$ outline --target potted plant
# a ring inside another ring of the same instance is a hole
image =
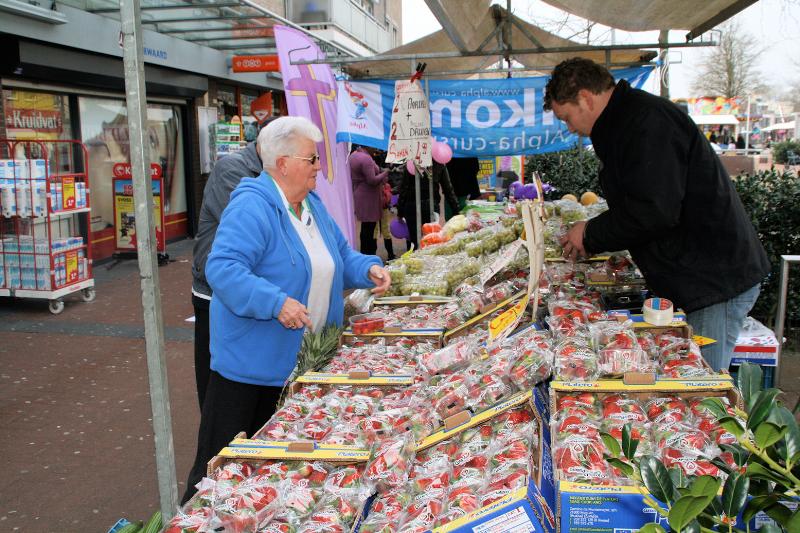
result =
[[[737,379],[742,396],[744,411],[737,406],[726,406],[719,398],[707,398],[700,404],[714,415],[721,426],[736,437],[736,443],[719,445],[722,450],[732,455],[735,467],[717,458],[712,462],[727,475],[722,479],[708,475],[688,477],[678,467],[668,468],[653,455],[635,456],[639,441],[631,437],[631,425],[625,425],[620,441],[605,433],[601,435],[608,452],[605,457],[609,464],[634,482],[642,491],[645,503],[652,508],[677,532],[750,532],[749,523],[758,512],[763,511],[776,522],[762,525],[758,531],[765,533],[800,533],[800,508],[797,504],[800,499],[800,429],[793,413],[776,400],[779,390],[773,388],[762,390],[762,372],[759,366],[746,363],[740,367]],[[666,532],[660,524],[652,523],[640,528],[641,533]]]

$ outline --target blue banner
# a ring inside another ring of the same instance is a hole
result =
[[[542,106],[545,86],[550,76],[528,78],[514,78],[491,80],[423,80],[423,85],[429,92],[432,133],[436,140],[448,142],[456,157],[489,157],[505,155],[529,155],[563,150],[577,145],[578,137],[568,131],[565,125],[550,112],[545,112]],[[340,81],[338,95],[337,142],[350,142],[387,150],[395,83],[392,79],[367,82]],[[654,68],[647,66],[611,71],[616,79],[626,79],[634,88],[641,88]]]

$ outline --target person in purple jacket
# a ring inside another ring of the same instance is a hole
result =
[[[382,201],[383,184],[387,182],[389,170],[381,172],[367,148],[362,146],[356,146],[349,158],[355,215],[361,224],[360,233],[360,252],[369,255],[374,255],[377,250],[377,241],[374,234],[377,223],[381,220],[383,208]]]

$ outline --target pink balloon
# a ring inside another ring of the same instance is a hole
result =
[[[414,161],[412,160],[408,160],[406,164],[406,168],[408,172],[412,175],[415,175],[415,170]]]
[[[432,156],[435,161],[441,164],[447,164],[452,158],[453,154],[452,150],[447,143],[438,141],[434,141],[432,148]]]

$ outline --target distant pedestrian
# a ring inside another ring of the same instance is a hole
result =
[[[359,239],[360,243],[360,251],[365,254],[375,254],[377,250],[377,241],[375,237],[376,225],[382,220],[383,204],[383,186],[388,180],[388,171],[381,171],[368,148],[361,146],[357,146],[350,155],[349,162],[353,192],[353,201],[356,218],[361,224]]]

